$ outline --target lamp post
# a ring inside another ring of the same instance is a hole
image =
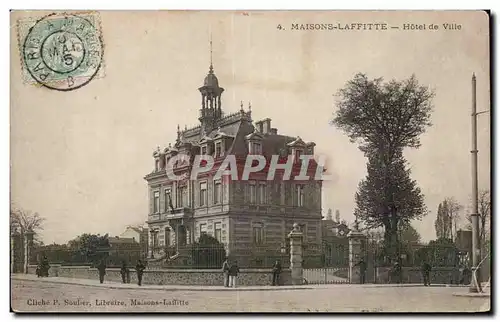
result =
[[[473,274],[469,292],[474,293],[481,292],[481,285],[477,278],[477,273],[480,257],[479,223],[478,198],[478,166],[477,162],[478,158],[477,141],[477,115],[489,112],[489,110],[477,112],[476,105],[476,77],[474,73],[472,76],[472,111],[471,115],[472,145],[471,149],[472,181],[472,211],[471,215],[472,227],[472,265],[471,269]]]

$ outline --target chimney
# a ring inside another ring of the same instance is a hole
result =
[[[262,123],[263,121],[263,131],[262,133],[266,134],[270,134],[271,132],[271,119],[269,118],[267,118],[261,121]]]
[[[256,127],[258,132],[263,133],[263,121],[259,121],[255,123]]]
[[[275,135],[277,135],[277,128],[271,128],[270,130],[270,134]]]

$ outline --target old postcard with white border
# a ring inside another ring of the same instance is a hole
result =
[[[490,14],[481,11],[12,11],[10,52],[11,180],[10,245],[11,311],[21,312],[490,312],[491,237],[490,218]]]

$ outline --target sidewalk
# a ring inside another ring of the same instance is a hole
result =
[[[272,286],[240,286],[236,288],[227,288],[223,286],[197,285],[145,285],[139,286],[136,284],[126,284],[108,281],[104,281],[101,285],[98,280],[72,278],[60,277],[49,277],[39,278],[35,275],[31,274],[11,274],[11,279],[14,280],[33,281],[47,283],[52,283],[85,286],[115,289],[131,289],[154,290],[179,291],[279,291],[288,290],[311,289],[316,288],[310,285],[304,285]]]
[[[114,289],[132,289],[155,290],[182,291],[274,291],[316,289],[340,288],[344,287],[369,288],[384,288],[417,287],[428,288],[420,284],[315,284],[301,285],[271,286],[240,286],[236,288],[228,288],[221,286],[199,285],[145,285],[139,286],[136,284],[124,284],[115,282],[105,281],[101,285],[98,280],[58,277],[51,277],[39,278],[32,274],[11,274],[11,280],[32,281],[47,283],[52,283],[84,286],[105,288]],[[431,287],[460,287],[465,288],[468,286],[440,284],[431,284]]]

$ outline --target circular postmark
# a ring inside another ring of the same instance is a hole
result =
[[[95,21],[92,21],[91,16],[87,17],[65,13],[49,15],[39,20],[30,29],[24,40],[22,53],[26,69],[35,81],[48,88],[63,91],[73,90],[82,87],[91,81],[98,72],[101,66],[103,51],[103,44]]]

